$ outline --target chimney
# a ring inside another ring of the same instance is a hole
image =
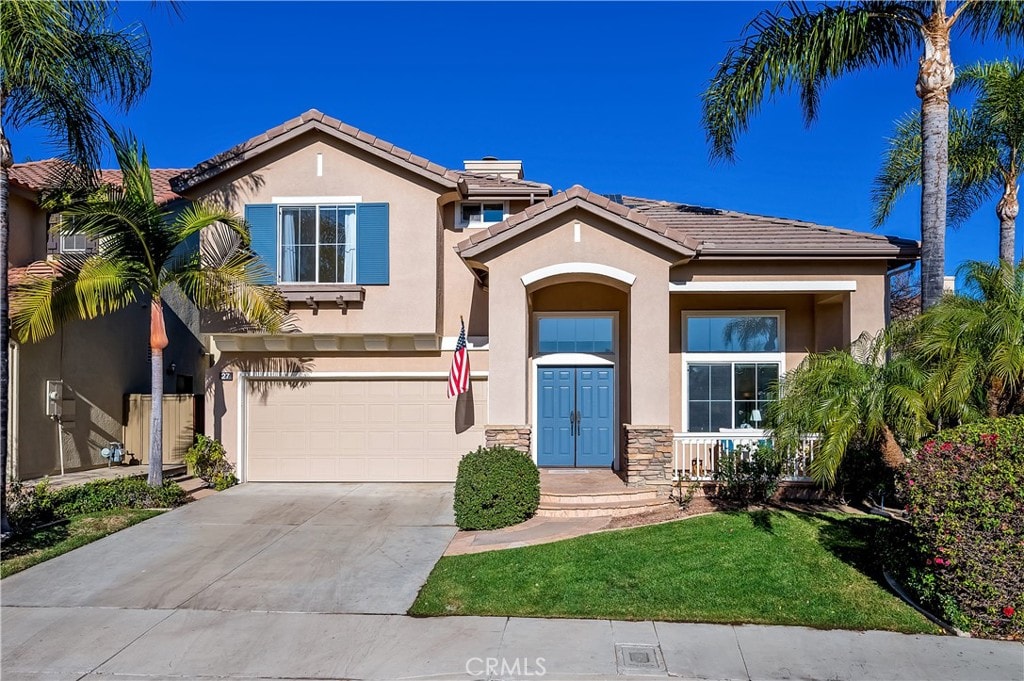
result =
[[[943,293],[955,294],[956,290],[956,276],[948,275],[944,276],[943,287]]]
[[[486,156],[479,160],[465,160],[464,165],[465,171],[476,174],[495,175],[512,179],[523,179],[523,164],[521,160],[501,160],[493,156]]]

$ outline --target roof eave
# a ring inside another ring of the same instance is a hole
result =
[[[255,139],[260,141],[248,148],[240,148],[236,153],[229,150],[223,154],[230,154],[214,162],[213,159],[198,164],[195,168],[170,179],[171,188],[180,194],[207,182],[225,172],[272,149],[311,131],[321,132],[394,165],[398,166],[433,182],[447,189],[455,189],[459,187],[458,181],[447,176],[448,170],[439,167],[439,172],[413,163],[389,152],[394,146],[379,140],[381,145],[371,143],[315,119],[311,119],[303,122],[279,134],[270,137],[265,133]]]
[[[578,197],[572,197],[542,211],[495,234],[490,233],[478,241],[464,240],[455,247],[458,254],[464,258],[475,258],[537,225],[548,221],[574,208],[581,208],[591,213],[616,224],[638,235],[686,258],[694,257],[700,245],[687,236],[682,243],[653,230],[634,223],[626,218]]]

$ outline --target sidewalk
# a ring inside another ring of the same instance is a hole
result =
[[[571,680],[680,678],[685,679],[792,679],[908,681],[1020,681],[1024,676],[1024,646],[1018,643],[876,632],[822,631],[796,627],[742,626],[590,620],[552,620],[493,617],[415,618],[385,615],[100,608],[4,607],[3,612],[3,679],[9,681],[24,679],[204,678],[405,679]]]

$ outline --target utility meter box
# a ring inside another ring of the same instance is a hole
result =
[[[58,418],[62,415],[63,397],[63,382],[60,380],[47,380],[45,390],[45,412],[48,417],[54,418]]]

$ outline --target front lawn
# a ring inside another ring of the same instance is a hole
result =
[[[163,511],[147,509],[115,509],[77,515],[65,521],[4,542],[0,564],[0,578],[4,578],[140,522],[160,514]]]
[[[773,510],[714,514],[685,521],[591,535],[545,545],[441,558],[411,609],[411,615],[484,615],[800,625],[822,628],[891,630],[912,633],[942,633],[939,629],[882,586],[874,537],[885,519],[829,513],[799,513]]]

